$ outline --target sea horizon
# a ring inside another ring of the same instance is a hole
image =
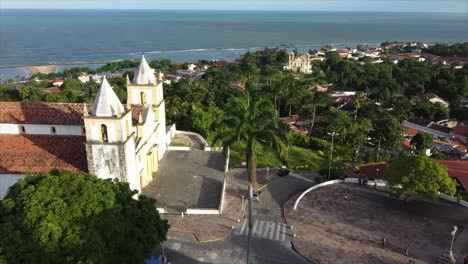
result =
[[[246,52],[275,47],[286,47],[303,52],[329,45],[339,48],[346,47],[355,47],[359,44],[374,46],[386,41],[417,41],[430,44],[437,43],[451,43],[468,41],[468,19],[465,14],[453,12],[374,12],[364,11],[248,10],[220,10],[122,9],[0,9],[0,43],[2,47],[0,51],[0,67],[14,67],[26,65],[43,65],[82,62],[111,61],[129,59],[138,59],[144,52],[149,59],[168,59],[179,62],[192,62],[200,60],[234,60]],[[0,79],[6,79],[5,69],[0,69]]]

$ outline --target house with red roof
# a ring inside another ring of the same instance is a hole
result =
[[[437,162],[447,167],[447,171],[449,176],[457,181],[460,185],[460,187],[463,191],[468,192],[468,161],[450,160],[434,160]],[[358,170],[347,174],[346,177],[353,178],[366,178],[370,180],[381,179],[382,176],[389,164],[384,162],[385,163],[380,163],[368,164],[360,166]]]
[[[437,95],[437,94],[430,92],[423,94],[419,96],[420,100],[423,101],[427,101],[433,103],[433,104],[438,103],[439,103],[447,107],[449,106],[449,103],[445,100]]]

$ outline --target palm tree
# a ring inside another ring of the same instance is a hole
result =
[[[225,127],[215,137],[213,141],[213,146],[221,142],[225,156],[229,151],[229,147],[237,142],[246,142],[245,155],[247,163],[248,183],[248,190],[249,212],[248,216],[249,224],[247,256],[247,263],[250,263],[250,253],[252,230],[252,204],[253,188],[257,187],[256,168],[256,147],[261,146],[270,149],[287,165],[286,159],[288,142],[287,136],[289,129],[283,123],[279,122],[275,109],[271,102],[266,100],[251,101],[249,97],[247,99],[241,98],[233,98],[228,102],[227,109],[215,125],[218,127]]]
[[[358,109],[364,104],[366,100],[366,95],[360,91],[359,91],[353,96],[354,108],[355,106],[354,121],[358,120],[357,119],[357,117]]]
[[[306,112],[310,112],[308,111],[311,107],[312,109],[312,118],[308,136],[309,137],[311,136],[313,128],[315,123],[316,113],[316,108],[320,106],[324,106],[329,104],[330,98],[328,94],[323,92],[315,91],[312,92],[308,94],[310,95],[304,97],[305,101],[303,104],[303,110]]]

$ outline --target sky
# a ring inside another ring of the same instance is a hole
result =
[[[286,0],[176,0],[169,0],[165,1],[155,0],[0,0],[0,9],[12,8],[43,9],[191,9],[214,10],[303,10],[318,11],[370,11],[393,12],[447,12],[466,13],[468,18],[468,0]]]

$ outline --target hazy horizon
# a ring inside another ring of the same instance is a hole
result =
[[[462,0],[365,0],[358,1],[346,0],[292,0],[288,1],[276,0],[195,0],[176,0],[164,2],[156,2],[148,0],[136,0],[132,1],[118,0],[111,1],[83,0],[72,0],[68,1],[56,0],[43,1],[33,0],[2,0],[0,3],[0,9],[28,9],[97,10],[192,10],[215,11],[314,11],[337,12],[373,12],[438,13],[468,13],[468,1]]]

